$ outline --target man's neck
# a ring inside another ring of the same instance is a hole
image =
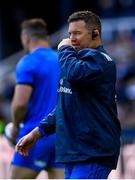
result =
[[[38,48],[46,48],[50,47],[48,41],[40,41],[36,42],[31,42],[31,44],[29,46],[29,51],[31,52]]]

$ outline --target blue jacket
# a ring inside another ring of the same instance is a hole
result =
[[[95,49],[88,48],[77,51],[70,46],[62,46],[59,51],[59,61],[61,70],[61,74],[59,83],[58,96],[58,101],[56,109],[46,118],[41,121],[38,129],[42,132],[44,131],[47,136],[52,133],[56,130],[56,161],[62,163],[82,162],[83,161],[98,162],[104,165],[112,168],[116,168],[118,158],[120,149],[120,124],[117,118],[116,99],[115,87],[116,77],[116,69],[114,61],[110,58],[104,50],[102,45]]]

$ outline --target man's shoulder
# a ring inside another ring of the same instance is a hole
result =
[[[23,61],[27,61],[29,58],[30,57],[29,54],[27,54],[23,56],[19,59],[18,63],[22,63]]]
[[[28,54],[26,55],[25,55],[22,57],[21,58],[18,62],[16,66],[16,68],[29,67],[29,64],[30,66],[32,62],[31,61],[32,58],[31,58],[29,54]]]

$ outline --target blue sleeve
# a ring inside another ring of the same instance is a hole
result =
[[[46,136],[47,134],[47,136],[51,134],[55,133],[56,123],[56,118],[55,111],[57,110],[54,109],[49,115],[42,120],[40,122],[39,126],[39,130],[42,136]]]
[[[79,83],[83,85],[90,84],[99,83],[100,79],[101,79],[101,75],[103,71],[102,67],[100,65],[96,60],[92,52],[87,48],[80,51],[76,51],[73,47],[69,46],[62,46],[59,50],[59,58],[61,70],[62,74],[68,81],[73,82]]]
[[[33,84],[34,78],[34,65],[32,63],[31,59],[29,58],[29,54],[28,56],[23,57],[19,62],[16,67],[16,83],[19,84]]]

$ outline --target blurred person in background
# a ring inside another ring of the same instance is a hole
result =
[[[59,71],[58,56],[56,52],[49,45],[48,38],[48,34],[46,24],[43,19],[35,18],[36,19],[25,20],[21,25],[21,41],[24,48],[27,52],[25,56],[21,58],[16,67],[16,84],[13,98],[11,106],[12,120],[13,125],[11,131],[11,136],[12,142],[16,143],[22,137],[30,132],[34,127],[38,126],[39,122],[53,110],[56,104],[57,90],[59,75]],[[15,152],[14,153],[11,164],[11,179],[35,179],[41,170],[46,170],[48,173],[48,177],[52,179],[56,179],[63,178],[63,165],[54,163],[55,157],[55,134],[45,137],[37,142],[30,151],[29,157],[25,157]]]
[[[69,38],[62,40],[58,46],[59,52],[59,62],[61,70],[58,93],[59,91],[56,109],[41,121],[39,126],[21,139],[16,146],[16,151],[27,157],[29,153],[29,149],[34,145],[36,141],[42,137],[46,137],[56,131],[57,136],[56,141],[56,162],[65,164],[65,178],[74,179],[106,179],[110,173],[112,169],[116,169],[118,159],[120,151],[120,134],[121,130],[119,121],[117,117],[116,98],[116,92],[115,88],[116,78],[116,68],[115,64],[103,47],[101,39],[101,24],[100,19],[97,15],[90,11],[80,11],[72,14],[68,20],[69,25],[68,30],[69,34]]]

